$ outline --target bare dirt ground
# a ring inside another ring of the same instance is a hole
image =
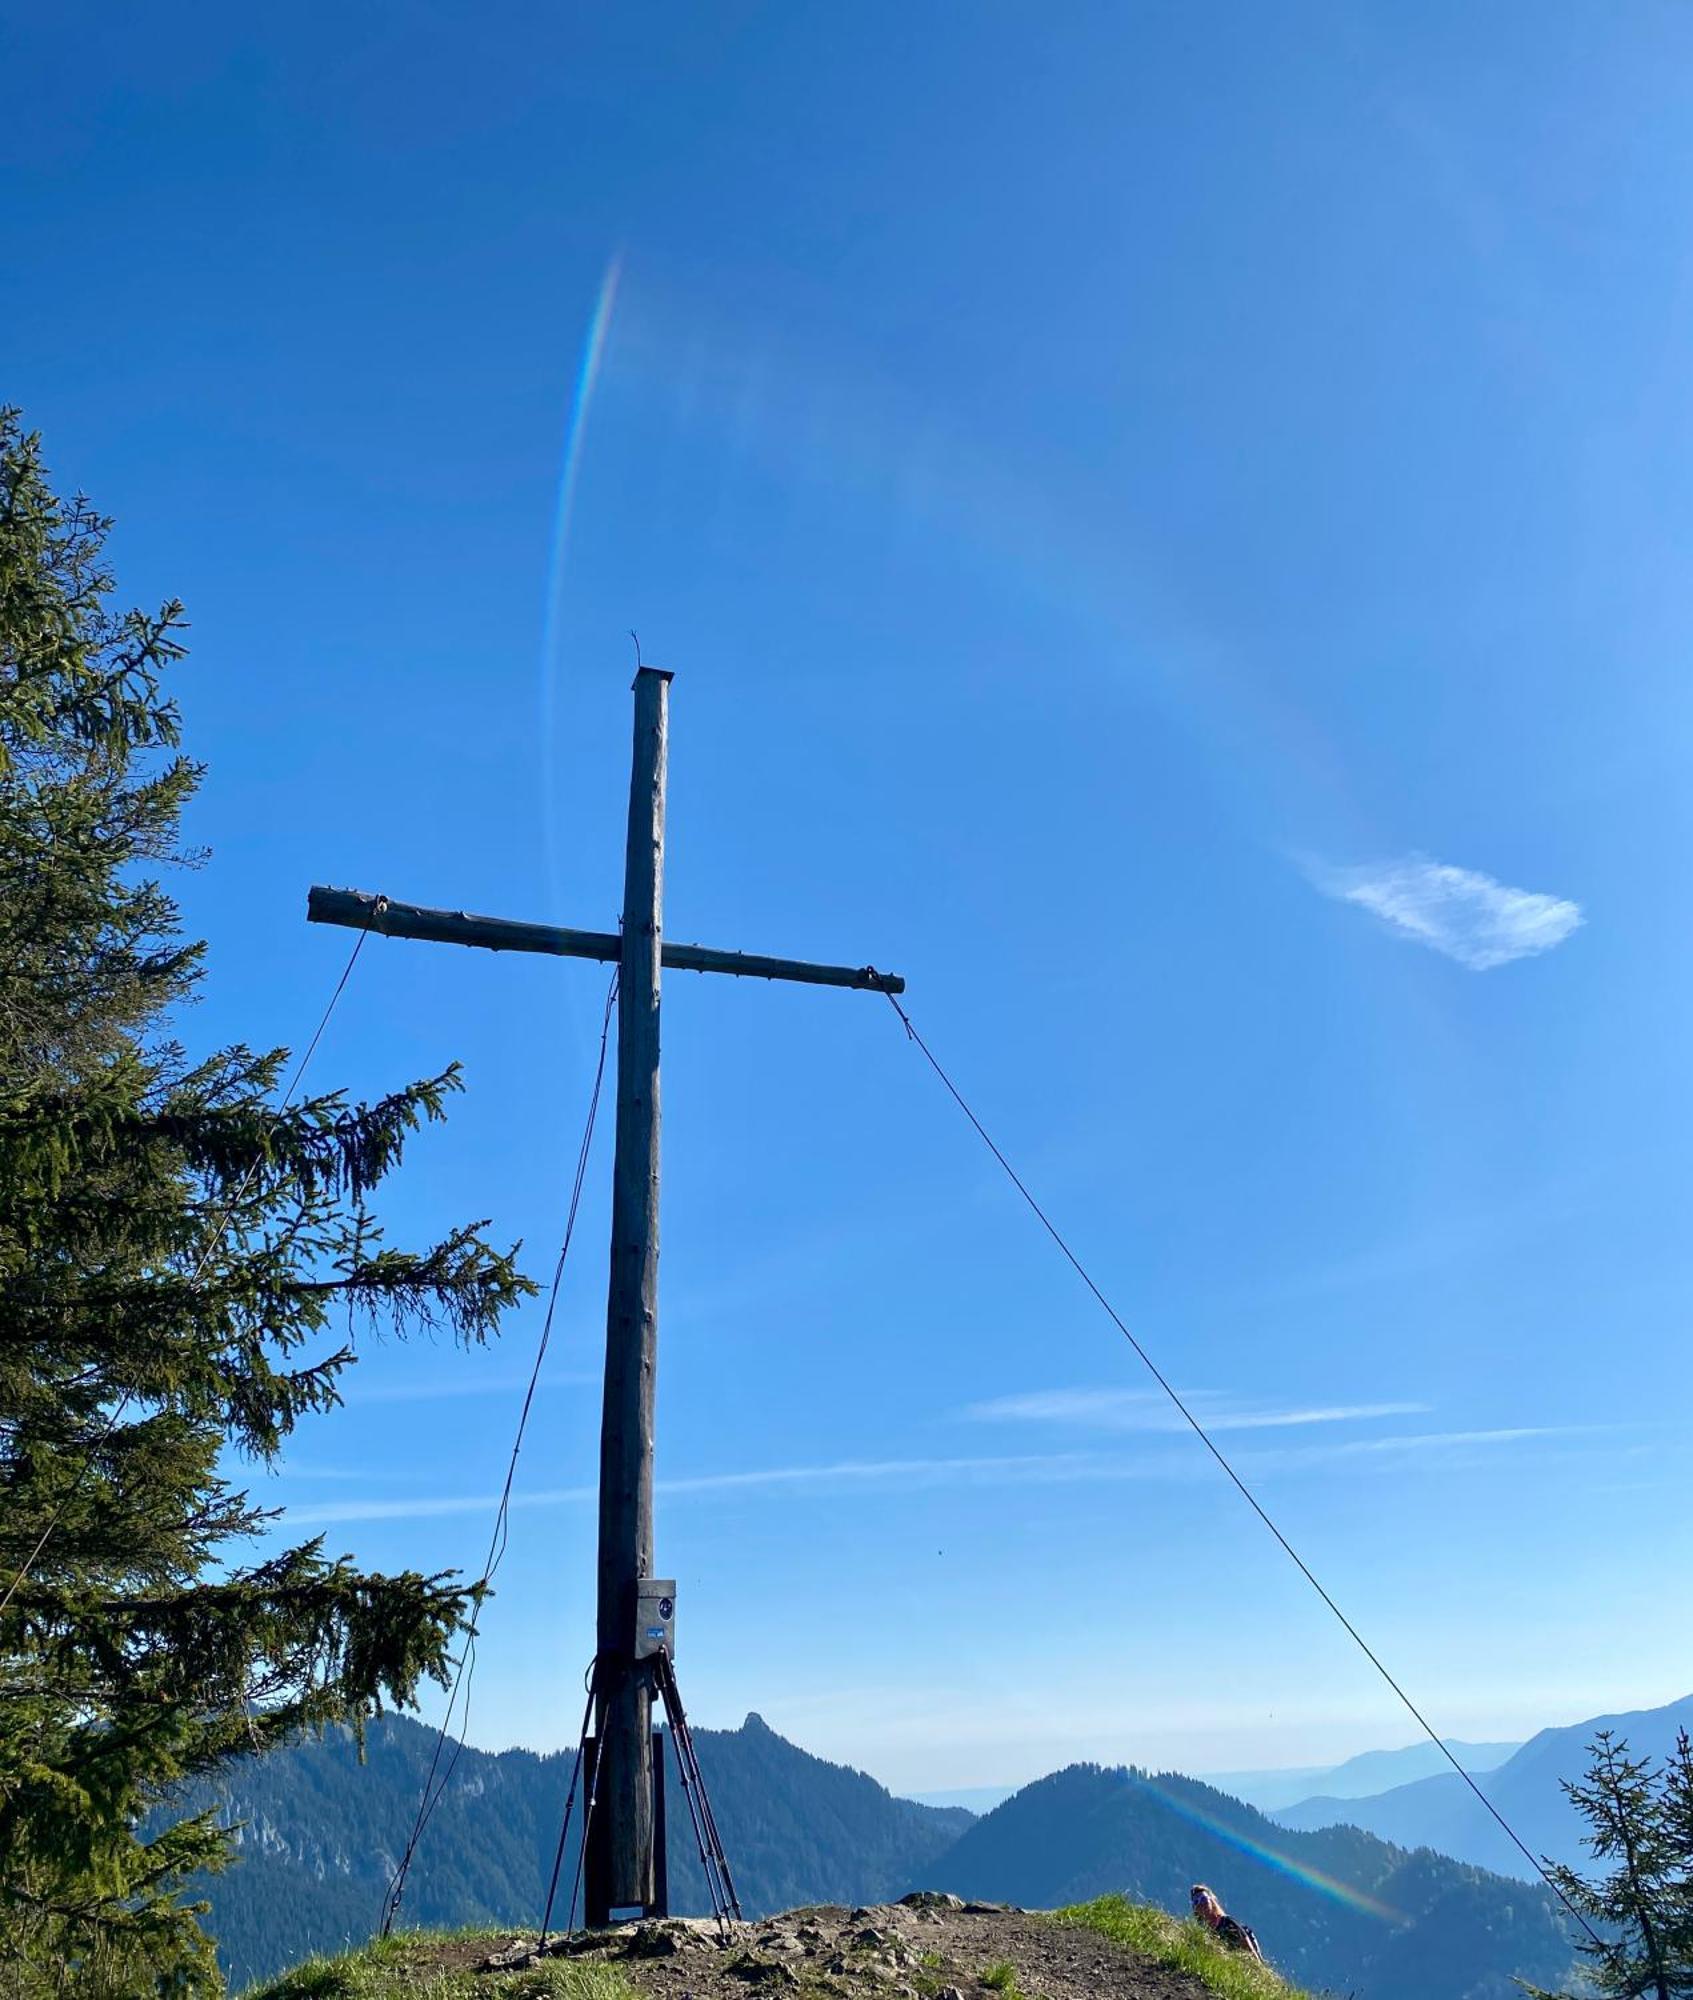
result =
[[[707,1921],[670,1919],[576,1939],[556,1948],[583,1962],[616,1965],[648,2000],[750,2000],[766,1995],[792,2000],[980,2000],[1006,1985],[1003,1971],[989,1984],[982,1976],[1008,1965],[1024,2000],[1205,2000],[1206,1988],[1189,1975],[1153,1967],[1103,1937],[1022,1911],[937,1897],[917,1897],[903,1904],[854,1910],[820,1906],[741,1926],[726,1945]],[[511,1950],[494,1953],[489,1969],[532,1962],[533,1941],[514,1940]]]

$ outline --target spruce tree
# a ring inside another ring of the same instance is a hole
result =
[[[234,1046],[193,1058],[175,1038],[177,1014],[202,977],[202,946],[183,939],[160,871],[184,859],[178,823],[198,780],[164,682],[182,651],[182,607],[118,612],[102,550],[109,525],[83,501],[55,498],[35,438],[0,411],[0,1941],[0,1992],[99,1996],[219,1991],[214,1955],[183,1892],[184,1877],[228,1858],[215,1815],[172,1816],[173,1787],[310,1728],[411,1702],[424,1679],[443,1675],[478,1593],[449,1574],[365,1574],[315,1540],[287,1547],[230,1469],[271,1460],[301,1415],[331,1409],[362,1329],[438,1327],[481,1342],[528,1284],[475,1223],[418,1252],[384,1243],[369,1198],[421,1124],[441,1117],[456,1068],[366,1105],[321,1092],[281,1107],[286,1052]]]
[[[1693,1740],[1685,1729],[1678,1731],[1676,1743],[1665,1764],[1661,1779],[1661,1798],[1664,1834],[1672,1855],[1673,1876],[1665,1923],[1672,1949],[1682,1967],[1693,1969]]]
[[[1565,1783],[1564,1790],[1589,1824],[1585,1839],[1596,1861],[1614,1864],[1607,1874],[1591,1879],[1563,1864],[1548,1864],[1548,1875],[1570,1906],[1592,1926],[1593,1935],[1579,1947],[1589,1962],[1593,1991],[1614,2000],[1684,2000],[1693,1995],[1693,1942],[1687,1924],[1691,1856],[1678,1823],[1676,1766],[1660,1776],[1647,1758],[1631,1759],[1626,1742],[1602,1730],[1589,1748],[1590,1762],[1584,1783]],[[1683,1738],[1682,1783],[1689,1776]]]

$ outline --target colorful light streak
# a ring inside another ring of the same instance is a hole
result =
[[[559,892],[557,820],[557,696],[561,665],[559,656],[565,571],[587,421],[607,346],[621,277],[622,253],[613,256],[604,271],[581,350],[565,428],[549,556],[540,667],[543,818],[549,889],[557,903]]]
[[[1251,1838],[1238,1827],[1162,1787],[1156,1780],[1136,1778],[1135,1782],[1143,1784],[1165,1808],[1238,1851],[1268,1867],[1347,1906],[1398,1926],[1410,1920],[1405,1915],[1363,1892],[1263,1842]]]

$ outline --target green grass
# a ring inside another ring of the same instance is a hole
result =
[[[248,1989],[245,2000],[639,2000],[635,1991],[617,1970],[555,1960],[524,1971],[478,1975],[471,1969],[477,1956],[462,1951],[466,1943],[481,1943],[489,1951],[511,1939],[511,1931],[465,1932],[398,1935],[335,1957],[310,1959],[274,1981]]]
[[[403,1934],[336,1957],[311,1959],[274,1981],[247,1990],[244,2000],[640,2000],[637,1991],[617,1969],[556,1959],[524,1971],[479,1975],[471,1969],[481,1956],[512,1938],[510,1930]],[[1159,1965],[1192,1974],[1219,2000],[1309,2000],[1265,1968],[1215,1943],[1195,1922],[1179,1922],[1160,1911],[1112,1896],[1055,1913],[1053,1920],[1094,1930]],[[1004,1960],[985,1967],[978,1976],[983,1987],[1010,2000],[1024,2000],[1013,1964]],[[919,1988],[932,1982],[920,1975]]]
[[[1058,1911],[1055,1920],[1093,1930],[1130,1948],[1159,1965],[1192,1974],[1222,2000],[1306,2000],[1306,1996],[1259,1963],[1216,1943],[1197,1922],[1176,1920],[1161,1910],[1131,1903],[1121,1896],[1107,1896],[1094,1902]]]

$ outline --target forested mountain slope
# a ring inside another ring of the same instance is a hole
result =
[[[1076,1765],[1028,1787],[971,1827],[935,1868],[933,1887],[1041,1908],[1080,1902],[1115,1891],[1171,1909],[1184,1909],[1191,1883],[1203,1879],[1256,1930],[1271,1961],[1298,1983],[1368,2000],[1520,2000],[1519,1976],[1556,1987],[1574,1957],[1550,1894],[1426,1851],[1407,1853],[1353,1827],[1301,1833],[1285,1830],[1243,1803],[1185,1777]]]
[[[369,1729],[364,1763],[349,1732],[339,1731],[236,1767],[225,1785],[194,1797],[243,1823],[239,1860],[227,1873],[195,1885],[212,1900],[211,1927],[235,1986],[293,1964],[309,1954],[363,1941],[376,1928],[386,1887],[412,1823],[435,1741],[434,1733],[407,1719],[388,1717]],[[799,1751],[753,1715],[735,1732],[696,1730],[698,1751],[745,1910],[760,1913],[823,1900],[867,1902],[897,1895],[923,1881],[972,1816],[894,1798],[871,1778]],[[410,1870],[402,1921],[416,1926],[539,1922],[571,1770],[569,1755],[465,1749]],[[673,1761],[667,1771],[672,1905],[680,1911],[706,1910],[707,1902]],[[577,1850],[574,1836],[564,1875],[566,1897]]]

